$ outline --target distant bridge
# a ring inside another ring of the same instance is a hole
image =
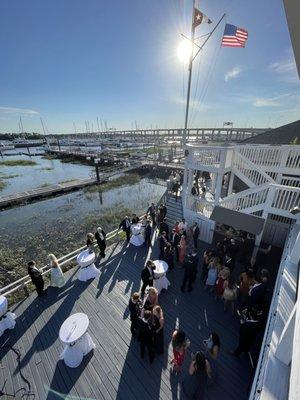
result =
[[[103,131],[88,133],[74,133],[66,135],[58,135],[61,137],[65,137],[71,139],[80,139],[78,138],[86,139],[91,138],[95,139],[104,138],[118,139],[141,140],[148,142],[153,141],[167,140],[172,141],[182,141],[184,131],[182,128],[176,129],[148,129],[126,130],[117,130]],[[268,128],[236,128],[230,127],[228,128],[191,128],[187,129],[187,140],[190,141],[219,142],[231,142],[244,140],[244,139],[255,136],[270,129]]]

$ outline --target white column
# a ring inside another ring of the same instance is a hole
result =
[[[234,178],[234,174],[232,170],[230,172],[230,177],[228,187],[227,196],[231,195],[232,193]]]
[[[221,194],[222,187],[223,175],[223,171],[218,173],[217,174],[216,184],[215,195],[215,205],[219,203]]]

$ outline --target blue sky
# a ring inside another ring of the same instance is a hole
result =
[[[74,122],[78,131],[85,131],[85,121],[89,121],[90,127],[97,128],[96,118],[108,121],[108,126],[120,129],[131,129],[135,120],[140,128],[161,127],[178,127],[183,126],[187,76],[187,66],[178,60],[177,47],[181,40],[180,33],[189,34],[192,0],[27,0],[1,0],[0,5],[0,47],[1,51],[0,76],[0,131],[17,131],[20,115],[26,131],[41,131],[40,117],[43,118],[50,132],[72,132]],[[195,61],[191,103],[190,126],[216,127],[222,125],[224,121],[233,121],[236,126],[276,126],[298,119],[300,114],[300,84],[297,75],[282,0],[201,0],[200,9],[213,20],[213,26],[226,11],[226,21],[248,30],[249,39],[245,49],[219,48],[224,27],[223,23]],[[196,36],[201,36],[211,29],[212,25],[202,25],[197,28]]]

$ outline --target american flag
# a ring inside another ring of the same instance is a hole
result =
[[[233,47],[244,47],[248,37],[248,33],[245,29],[239,28],[235,26],[230,24],[226,24],[222,40],[222,46]]]

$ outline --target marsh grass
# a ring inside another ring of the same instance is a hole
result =
[[[2,160],[4,161],[0,161],[0,166],[33,166],[37,165],[37,162],[30,160]]]
[[[140,175],[136,173],[132,173],[130,174],[125,174],[125,175],[104,183],[100,185],[97,185],[89,186],[83,189],[86,194],[89,193],[102,191],[101,192],[111,189],[123,186],[128,186],[133,185],[139,182],[141,179]]]
[[[2,191],[7,185],[7,183],[1,179],[3,179],[4,178],[0,179],[0,191]]]

